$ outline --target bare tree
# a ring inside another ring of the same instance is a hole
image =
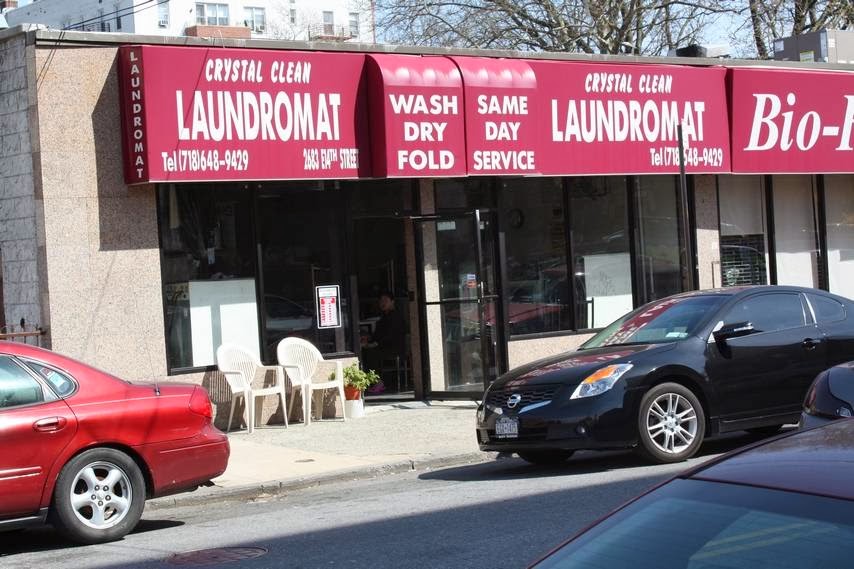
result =
[[[775,39],[829,28],[834,29],[854,29],[854,2],[850,0],[732,0],[727,6],[735,16],[733,20],[735,24],[729,37],[733,45],[740,47],[743,55],[757,56],[762,59],[773,57],[773,43]]]
[[[728,10],[719,1],[710,0],[377,0],[377,27],[384,41],[418,45],[532,50],[613,54],[659,54],[668,49],[701,40],[707,27]]]
[[[323,24],[323,12],[318,6],[306,7],[304,3],[297,4],[286,0],[270,0],[268,7],[270,14],[268,21],[268,32],[271,37],[278,39],[291,40],[310,39],[310,28],[320,28]],[[372,37],[373,33],[373,9],[371,0],[348,0],[347,5],[348,14],[357,13],[359,17],[358,28],[360,38]],[[343,21],[334,26],[335,30],[349,30],[350,21]]]

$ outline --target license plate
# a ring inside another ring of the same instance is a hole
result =
[[[518,438],[518,419],[514,418],[502,417],[496,421],[495,428],[495,434],[496,438]]]

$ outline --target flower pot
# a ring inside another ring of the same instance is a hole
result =
[[[348,419],[360,418],[365,416],[364,403],[362,399],[349,400],[349,399],[345,401],[345,409],[346,415]]]
[[[349,401],[361,400],[361,391],[357,388],[349,386],[344,386],[345,399]]]

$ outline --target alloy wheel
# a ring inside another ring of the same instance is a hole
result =
[[[110,528],[120,523],[127,515],[133,499],[131,482],[126,472],[115,464],[99,461],[87,465],[78,472],[71,486],[70,502],[77,519],[88,527],[99,530]]]
[[[663,394],[656,398],[649,407],[646,423],[649,437],[653,444],[662,452],[675,455],[685,452],[695,439],[697,435],[698,421],[697,413],[692,404],[685,397],[673,392]]]

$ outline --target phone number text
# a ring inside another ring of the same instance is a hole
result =
[[[705,148],[689,147],[684,149],[685,155],[685,167],[722,167],[724,159],[724,152],[722,148]],[[659,147],[650,149],[651,166],[678,166],[680,162],[679,157],[679,146],[673,147]]]
[[[187,149],[161,153],[164,171],[169,172],[246,171],[249,165],[249,152],[245,150],[226,150],[222,153],[218,150],[207,150]]]

